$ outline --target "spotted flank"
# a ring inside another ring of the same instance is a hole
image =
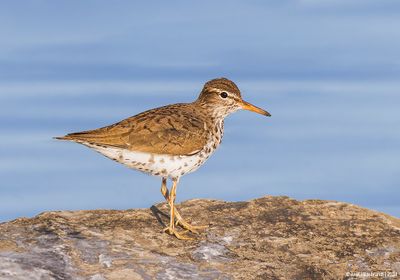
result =
[[[132,151],[125,149],[103,146],[105,145],[98,145],[91,143],[79,142],[82,144],[96,151],[105,156],[130,168],[134,169],[156,176],[173,178],[178,178],[186,174],[197,170],[208,158],[214,150],[211,146],[206,148],[193,155],[182,156],[178,155],[154,154],[142,152]]]

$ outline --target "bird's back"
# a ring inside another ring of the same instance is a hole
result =
[[[181,155],[188,155],[196,153],[205,147],[210,139],[210,131],[206,128],[211,126],[210,120],[207,119],[206,115],[198,111],[192,103],[179,103],[149,110],[123,120],[114,124],[97,129],[73,133],[57,139],[69,140],[84,144],[106,146],[134,151],[156,154]]]

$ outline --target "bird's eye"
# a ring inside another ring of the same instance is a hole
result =
[[[222,98],[227,98],[228,95],[227,92],[221,92],[220,95]]]

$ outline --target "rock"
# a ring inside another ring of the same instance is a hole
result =
[[[120,211],[111,210],[45,212],[33,218],[20,218],[0,225],[0,279],[86,279],[90,280],[143,279],[353,279],[357,273],[386,273],[390,276],[400,275],[400,220],[388,215],[341,202],[314,200],[298,201],[285,197],[273,197],[269,196],[247,202],[227,202],[212,200],[191,200],[178,205],[182,215],[195,224],[209,223],[209,228],[193,240],[182,241],[161,232],[168,220],[166,203],[156,205],[151,208]]]

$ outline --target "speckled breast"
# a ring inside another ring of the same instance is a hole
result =
[[[131,168],[153,175],[163,177],[178,178],[186,174],[196,170],[207,160],[220,144],[223,136],[223,122],[217,124],[214,130],[210,132],[209,140],[202,150],[199,151],[190,155],[178,155],[158,154],[154,154],[112,147],[100,146],[89,143],[81,143],[95,150],[105,156],[113,160],[123,164]]]
[[[191,155],[182,155],[153,154],[133,151],[111,147],[90,145],[91,148],[111,159],[132,168],[152,175],[164,177],[177,178],[194,171],[200,167],[208,158],[213,152],[212,148],[207,147],[195,154]]]

